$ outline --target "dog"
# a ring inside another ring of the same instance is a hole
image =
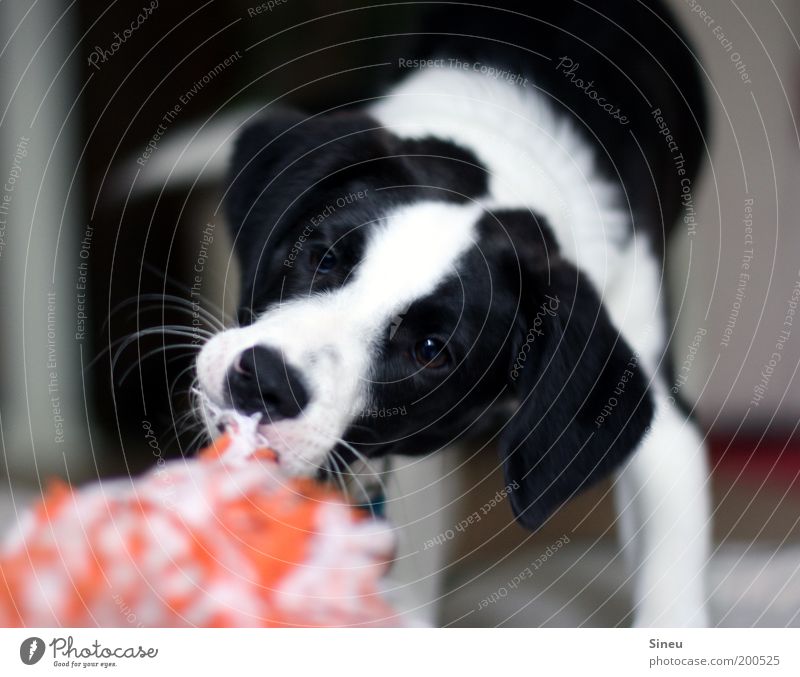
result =
[[[669,337],[663,263],[668,235],[692,237],[691,195],[706,149],[705,101],[695,56],[672,16],[660,2],[569,0],[557,3],[497,2],[493,6],[445,5],[426,14],[415,46],[391,62],[398,78],[364,103],[309,116],[272,106],[242,128],[234,145],[224,200],[242,276],[239,324],[212,337],[197,355],[197,378],[206,408],[260,417],[260,428],[290,473],[322,473],[339,459],[429,454],[477,433],[495,436],[515,518],[534,531],[564,502],[604,478],[613,478],[620,534],[634,581],[636,625],[704,626],[709,622],[703,579],[709,548],[709,512],[704,438],[670,388]]]

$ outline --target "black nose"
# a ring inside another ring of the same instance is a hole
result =
[[[285,362],[280,352],[272,348],[256,346],[242,352],[227,374],[228,394],[232,406],[237,410],[247,414],[264,413],[272,421],[297,416],[307,404],[309,399],[307,390],[298,371]]]

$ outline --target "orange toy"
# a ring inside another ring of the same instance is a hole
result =
[[[77,490],[55,482],[39,504],[23,514],[0,549],[0,626],[346,626],[398,626],[398,616],[380,594],[377,585],[393,552],[393,539],[385,524],[347,505],[342,496],[310,480],[285,477],[270,449],[254,446],[248,435],[226,435],[201,453],[198,459],[169,461],[139,478],[102,481]]]

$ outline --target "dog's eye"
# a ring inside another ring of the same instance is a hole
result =
[[[444,342],[434,337],[428,337],[417,343],[414,349],[414,357],[419,364],[427,368],[440,368],[449,363],[449,355],[446,349]]]
[[[325,274],[329,273],[335,269],[338,263],[338,259],[335,252],[331,249],[325,249],[321,247],[315,247],[310,250],[308,261],[310,268],[317,274]]]

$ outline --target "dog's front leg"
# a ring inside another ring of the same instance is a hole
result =
[[[621,541],[634,581],[634,625],[641,627],[707,626],[709,622],[704,571],[710,554],[711,525],[707,458],[703,439],[692,421],[686,419],[669,400],[664,392],[656,393],[656,414],[649,432],[634,455],[619,474],[615,488]]]

